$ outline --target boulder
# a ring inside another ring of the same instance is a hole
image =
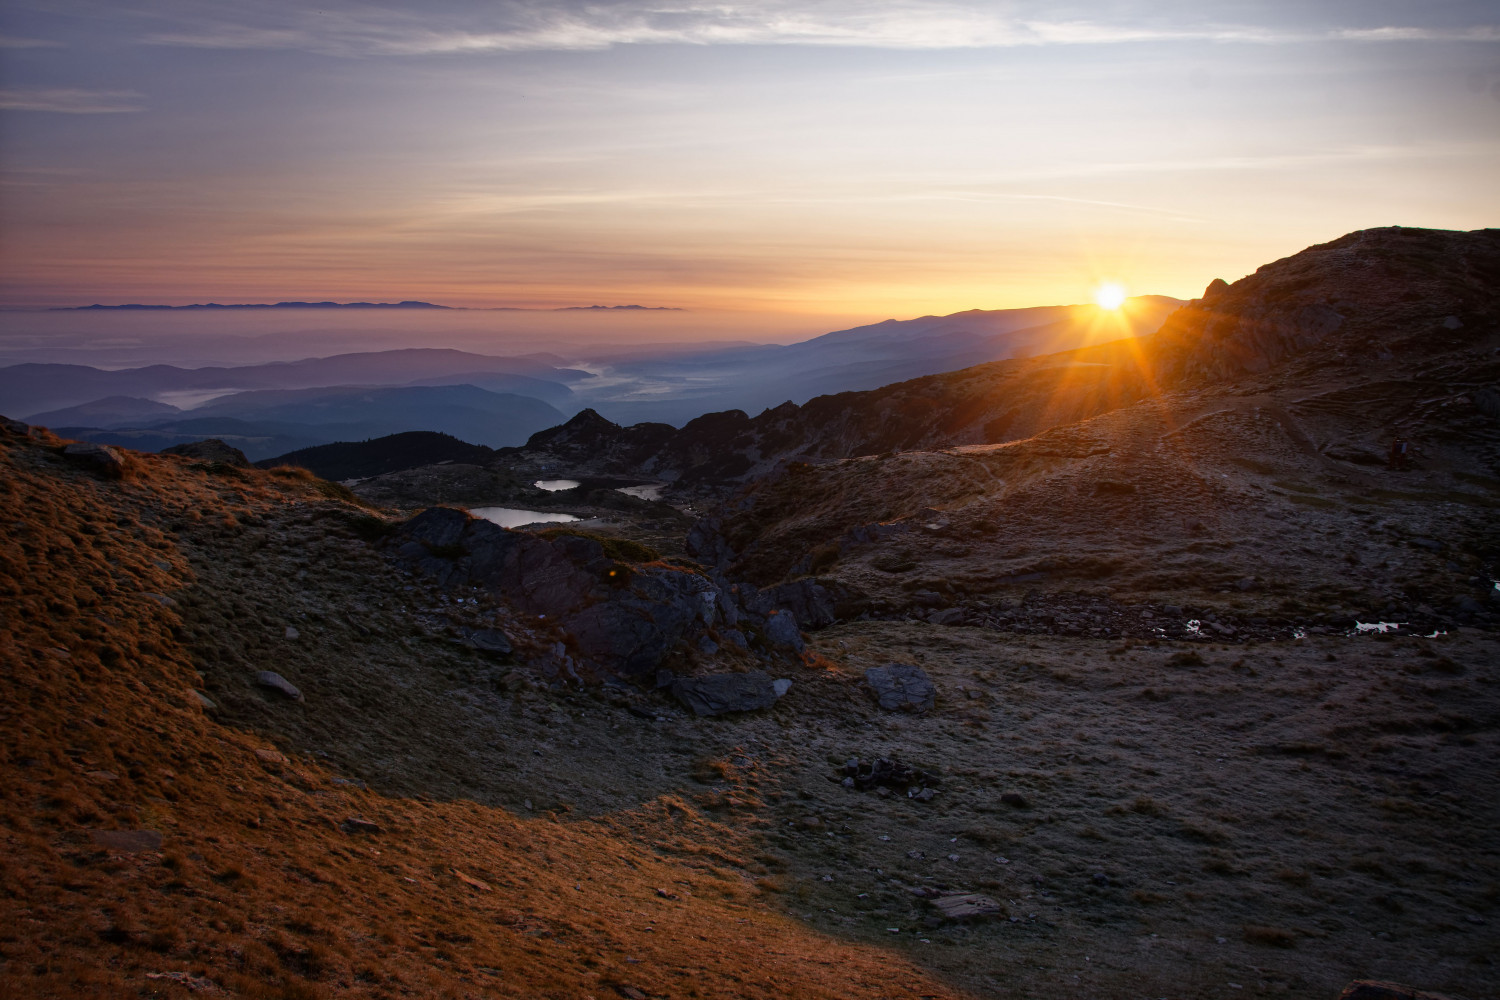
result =
[[[242,451],[229,445],[221,439],[210,438],[199,441],[185,443],[162,449],[161,453],[181,456],[202,461],[250,469],[252,465]]]
[[[65,446],[63,450],[64,457],[107,478],[116,479],[123,475],[125,462],[120,452],[109,446],[91,442],[74,442]]]
[[[934,707],[936,690],[928,675],[918,667],[910,664],[890,663],[872,668],[866,669],[865,678],[881,707],[889,711],[924,712]]]
[[[299,702],[304,700],[303,696],[299,689],[278,673],[271,671],[261,671],[256,674],[255,680],[258,685],[283,697]]]
[[[12,434],[23,436],[29,436],[31,428],[27,423],[7,417],[0,417],[0,427]]]
[[[497,629],[480,629],[469,633],[466,638],[467,644],[480,651],[491,655],[500,656],[506,655],[512,652],[513,647],[505,633]]]
[[[838,618],[836,611],[838,596],[830,587],[814,579],[802,579],[755,591],[746,601],[747,609],[759,614],[768,615],[779,609],[791,612],[803,626],[815,629],[833,624]]]
[[[676,678],[671,684],[671,694],[698,716],[715,716],[735,712],[752,711],[769,707],[778,699],[775,683],[763,670],[744,673],[719,674],[690,678]]]
[[[767,641],[773,646],[786,648],[801,653],[805,648],[805,642],[798,627],[796,618],[791,611],[774,611],[767,617],[763,632]]]

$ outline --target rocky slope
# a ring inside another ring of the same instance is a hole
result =
[[[91,453],[25,428],[0,431],[1,576],[0,815],[6,834],[0,907],[0,984],[16,996],[701,996],[1332,997],[1351,977],[1372,975],[1478,997],[1493,983],[1497,909],[1493,795],[1500,713],[1494,637],[1467,629],[1429,638],[1339,632],[1257,642],[1056,636],[905,621],[828,624],[784,671],[792,688],[760,712],[702,719],[653,685],[578,684],[559,666],[569,632],[527,602],[596,559],[592,546],[526,535],[505,542],[540,562],[488,582],[474,561],[485,550],[456,511],[428,516],[458,534],[428,537],[421,519],[398,529],[327,482],[184,457]],[[866,669],[894,661],[921,667],[934,705],[920,713],[885,711],[861,684]],[[842,784],[850,758],[925,773],[922,786]],[[695,652],[706,670],[757,666],[726,649]],[[989,901],[969,920],[942,915],[974,896]],[[818,604],[803,594],[800,615],[815,624]]]
[[[1433,408],[1446,401],[1473,417],[1500,412],[1493,351],[1500,314],[1500,229],[1467,233],[1391,228],[1357,232],[1268,265],[1232,285],[1216,280],[1201,298],[1172,314],[1157,334],[1042,357],[1003,361],[861,392],[819,397],[802,406],[786,404],[751,418],[738,410],[705,415],[677,430],[660,423],[621,428],[587,410],[560,427],[537,433],[520,449],[503,451],[501,461],[518,468],[558,471],[577,467],[596,472],[694,480],[746,479],[790,460],[822,461],[886,453],[1016,441],[1165,394],[1205,388],[1238,397],[1278,385],[1314,390],[1327,378],[1359,381],[1374,401],[1383,385],[1399,384],[1376,413],[1356,411],[1374,440],[1398,428],[1410,431]],[[1451,388],[1441,400],[1406,400],[1441,383]],[[1276,374],[1258,383],[1248,378],[1276,367]],[[1281,363],[1304,355],[1302,364],[1282,371]],[[1498,453],[1486,449],[1478,458],[1493,465]],[[1420,364],[1423,375],[1397,368]],[[1405,411],[1403,402],[1425,408]]]

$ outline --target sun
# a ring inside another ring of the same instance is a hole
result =
[[[1103,309],[1110,310],[1115,310],[1121,307],[1127,298],[1126,291],[1122,285],[1115,283],[1103,283],[1096,288],[1094,298],[1097,305]]]

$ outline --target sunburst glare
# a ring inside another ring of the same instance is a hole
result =
[[[1123,286],[1117,283],[1108,282],[1100,285],[1096,288],[1094,295],[1095,301],[1098,306],[1107,310],[1114,310],[1120,308],[1126,300],[1126,291]]]

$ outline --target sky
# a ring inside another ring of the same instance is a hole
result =
[[[835,0],[385,2],[7,0],[0,8],[0,307],[136,302],[419,299],[469,307],[646,304],[714,314],[854,320],[1086,301],[1101,281],[1180,298],[1351,230],[1387,225],[1469,229],[1500,225],[1500,8],[1492,2],[1174,2],[1040,3]]]

